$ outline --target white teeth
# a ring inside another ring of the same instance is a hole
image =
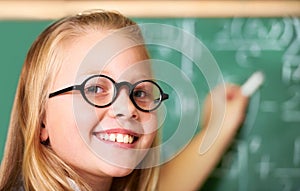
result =
[[[129,141],[129,135],[125,135],[123,139],[123,142],[127,144]]]
[[[133,141],[134,137],[133,136],[129,136],[128,144],[129,143],[130,145]]]
[[[107,134],[105,134],[104,140],[109,140],[109,135]]]
[[[123,140],[123,135],[121,134],[117,134],[117,142],[123,142],[124,138]]]
[[[116,135],[114,134],[110,134],[109,139],[110,141],[115,142],[116,138]]]
[[[113,134],[105,134],[101,133],[96,136],[103,140],[108,141],[122,143],[128,144],[132,144],[134,140],[134,136],[126,134],[119,134],[121,133],[116,134],[112,133]]]

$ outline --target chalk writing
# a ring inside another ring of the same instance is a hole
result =
[[[283,56],[282,58],[283,62],[282,73],[282,78],[284,83],[289,84],[295,82],[300,82],[300,23],[300,19],[299,19],[294,18],[292,23],[294,27],[295,30],[294,39],[290,44]]]
[[[263,113],[264,112],[274,113],[279,111],[279,103],[278,103],[275,101],[267,100],[265,100],[261,102],[260,109]]]
[[[282,107],[282,120],[286,122],[300,122],[300,86],[292,86],[295,87],[290,89],[292,93],[292,97],[287,100],[283,102]]]
[[[262,141],[260,136],[254,136],[251,140],[249,145],[249,149],[252,154],[256,153],[259,149],[261,145],[261,143]]]
[[[213,178],[227,179],[231,187],[227,190],[279,190],[292,191],[296,190],[300,191],[300,117],[300,18],[295,18],[288,17],[284,18],[265,19],[259,18],[238,18],[226,19],[219,28],[211,41],[207,41],[211,50],[216,52],[219,60],[223,62],[223,55],[228,56],[231,63],[219,63],[224,69],[223,73],[226,81],[242,83],[248,72],[255,71],[260,68],[266,74],[266,80],[263,86],[251,97],[245,120],[238,136],[230,150],[223,157],[220,164],[214,172]],[[221,186],[216,190],[224,190],[223,183],[227,181],[221,181]]]
[[[300,137],[296,139],[294,143],[294,152],[293,163],[295,166],[299,166],[300,164]]]

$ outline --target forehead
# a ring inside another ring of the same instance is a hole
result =
[[[143,47],[132,47],[119,53],[112,57],[112,59],[105,63],[103,67],[102,67],[100,63],[96,64],[101,67],[93,67],[99,69],[100,69],[99,73],[104,73],[113,77],[116,79],[123,78],[131,78],[129,77],[147,76],[151,75],[151,68],[149,59]]]
[[[151,73],[151,69],[148,56],[144,46],[125,36],[108,34],[103,32],[99,33],[92,33],[78,38],[65,46],[67,48],[60,73],[62,73],[59,75],[69,81],[71,80],[76,81],[80,80],[87,75],[103,73],[109,75],[115,79],[121,78],[121,76],[136,75],[140,74],[149,76]]]

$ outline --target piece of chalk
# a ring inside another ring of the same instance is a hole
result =
[[[245,96],[250,96],[261,86],[264,81],[264,76],[263,72],[259,71],[258,71],[254,73],[253,73],[246,82],[242,85],[241,90],[242,94]]]

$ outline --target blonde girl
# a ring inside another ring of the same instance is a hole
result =
[[[136,24],[131,20],[116,12],[102,11],[92,11],[92,12],[64,18],[54,23],[41,33],[31,47],[27,55],[21,74],[13,107],[5,151],[1,165],[0,184],[1,191],[12,190],[50,190],[60,191],[71,190],[141,190],[145,191],[160,190],[195,190],[201,185],[228,146],[243,118],[243,114],[246,107],[247,99],[241,95],[238,86],[227,86],[228,108],[224,120],[224,126],[218,139],[210,151],[203,156],[195,154],[203,136],[201,132],[179,156],[161,167],[154,167],[139,169],[115,166],[102,160],[89,150],[79,134],[76,125],[81,120],[87,120],[91,127],[91,145],[96,138],[105,143],[110,142],[109,146],[116,145],[126,149],[130,148],[145,149],[157,146],[160,141],[156,130],[156,108],[142,105],[139,101],[143,92],[133,92],[138,85],[151,78],[151,70],[147,64],[137,68],[139,72],[130,72],[133,63],[138,63],[149,58],[145,47],[141,46],[132,47],[113,58],[101,74],[95,73],[79,82],[85,89],[88,79],[105,79],[108,83],[133,87],[132,91],[128,92],[127,87],[119,88],[115,97],[111,98],[111,102],[103,103],[98,103],[94,100],[90,101],[87,92],[75,94],[74,82],[81,62],[90,49],[98,42],[114,31],[126,27],[133,26],[133,30],[124,35],[126,39],[142,41],[142,36]],[[90,111],[96,114],[99,121],[83,119],[75,120],[72,106],[73,101],[81,104],[79,109],[88,117]],[[210,116],[211,107],[206,103],[207,118],[223,117],[225,116]],[[146,155],[142,162],[149,160],[156,160],[158,156]],[[214,129],[214,123],[204,123],[205,130]],[[97,87],[87,87],[88,91],[95,93],[101,90]],[[122,141],[105,136],[120,136]],[[130,163],[130,157],[125,154],[124,160]],[[167,94],[159,92],[162,97],[167,100]],[[97,129],[99,123],[106,133]],[[138,131],[149,129],[153,130],[147,133]]]

